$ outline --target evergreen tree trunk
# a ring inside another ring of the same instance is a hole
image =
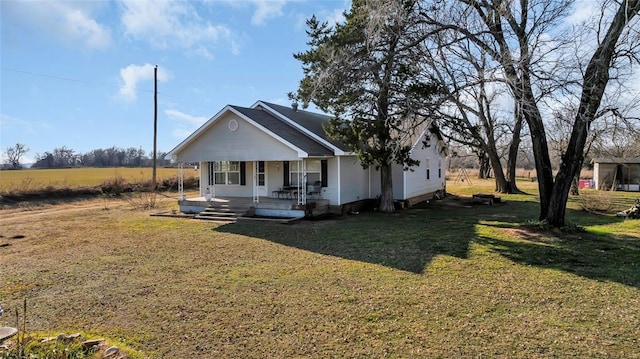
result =
[[[380,167],[381,183],[381,193],[379,211],[389,213],[395,211],[393,196],[392,177],[392,169],[390,164],[385,164]]]

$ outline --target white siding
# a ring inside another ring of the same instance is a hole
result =
[[[406,186],[404,193],[405,197],[400,199],[406,199],[437,191],[445,188],[445,157],[441,155],[439,146],[434,143],[436,141],[431,141],[431,146],[423,148],[421,141],[414,148],[411,154],[411,157],[420,161],[420,166],[413,166],[413,171],[404,171],[405,182]],[[429,179],[427,179],[427,165],[429,169]]]
[[[414,197],[444,189],[445,187],[445,157],[439,153],[440,147],[432,142],[432,146],[423,148],[421,140],[414,148],[411,153],[411,158],[419,160],[420,164],[411,168],[411,170],[404,171],[401,165],[393,165],[393,191],[395,200],[405,200]],[[429,170],[429,179],[427,179],[427,167]]]
[[[216,120],[209,128],[183,150],[177,154],[177,161],[191,162],[202,161],[220,161],[227,160],[231,161],[274,160],[298,160],[297,152],[231,112],[227,112]],[[236,131],[230,130],[229,123],[232,119],[238,122]]]
[[[273,191],[279,189],[283,187],[283,165],[282,161],[272,161],[264,163],[267,171],[267,184],[268,186],[267,193],[270,197]]]
[[[362,168],[356,156],[343,156],[340,160],[340,179],[341,183],[340,190],[340,204],[347,203],[369,198],[369,188],[370,182],[369,171]]]
[[[393,195],[394,199],[399,200],[405,198],[405,188],[404,177],[405,173],[402,166],[395,164],[392,167],[392,173],[393,179],[392,177]]]
[[[338,192],[339,187],[338,170],[338,163],[339,161],[337,157],[327,159],[327,187],[324,187],[321,189],[322,193],[322,198],[329,200],[331,205],[336,205],[339,203]]]

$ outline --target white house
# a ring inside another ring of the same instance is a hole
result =
[[[357,157],[342,143],[329,139],[322,127],[330,120],[329,116],[262,101],[258,101],[249,108],[229,105],[225,107],[169,152],[167,156],[178,163],[195,162],[200,163],[200,196],[205,198],[240,197],[251,198],[255,206],[273,202],[272,198],[280,198],[284,204],[288,199],[292,206],[304,206],[311,202],[342,208],[344,205],[375,198],[380,195],[380,173],[373,168],[363,169]],[[436,192],[445,190],[445,160],[447,152],[441,137],[435,127],[428,124],[420,135],[415,137],[411,157],[420,161],[420,165],[407,170],[396,164],[393,171],[394,200],[410,205],[431,198]],[[185,199],[180,185],[181,195],[181,211],[192,212],[203,206],[202,202]]]

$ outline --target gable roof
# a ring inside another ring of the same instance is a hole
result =
[[[307,154],[307,156],[326,156],[343,155],[347,150],[345,146],[339,142],[329,140],[322,126],[329,122],[330,116],[315,113],[307,111],[297,110],[287,107],[258,100],[251,108],[231,105],[227,105],[179,144],[166,154],[166,158],[171,158],[186,148],[212,126],[220,118],[226,113],[230,111],[259,127],[266,133],[289,146]]]
[[[334,152],[325,145],[313,139],[299,130],[268,112],[260,108],[248,108],[237,106],[229,106],[249,118],[258,124],[266,128],[283,139],[296,147],[301,149],[310,156],[333,156]]]
[[[264,107],[277,113],[291,121],[296,125],[309,132],[312,136],[330,144],[337,149],[345,152],[349,151],[347,146],[342,142],[330,139],[324,130],[323,125],[328,125],[333,116],[331,116],[293,108],[263,101],[258,101],[251,107]]]
[[[615,157],[611,156],[613,157],[598,157],[593,159],[591,163],[622,164],[640,164],[640,157],[626,157],[628,158],[620,157]]]

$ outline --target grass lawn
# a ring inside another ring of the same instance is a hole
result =
[[[52,333],[81,331],[123,342],[150,358],[201,358],[378,357],[406,358],[469,357],[546,358],[567,357],[640,358],[640,222],[581,212],[573,199],[567,214],[571,223],[586,227],[586,232],[539,231],[522,225],[537,216],[536,195],[501,195],[507,204],[488,206],[470,206],[465,198],[449,199],[389,215],[370,212],[329,220],[301,221],[289,225],[249,222],[223,224],[181,219],[150,217],[148,212],[135,211],[115,203],[83,212],[63,211],[33,215],[0,215],[0,266],[0,303],[6,311],[0,325],[15,324],[14,310],[28,298],[27,330]],[[448,191],[459,195],[492,191],[492,182],[474,180],[474,186],[449,184]],[[615,193],[623,205],[633,203],[634,194]],[[536,185],[522,183],[522,188],[534,194]]]

